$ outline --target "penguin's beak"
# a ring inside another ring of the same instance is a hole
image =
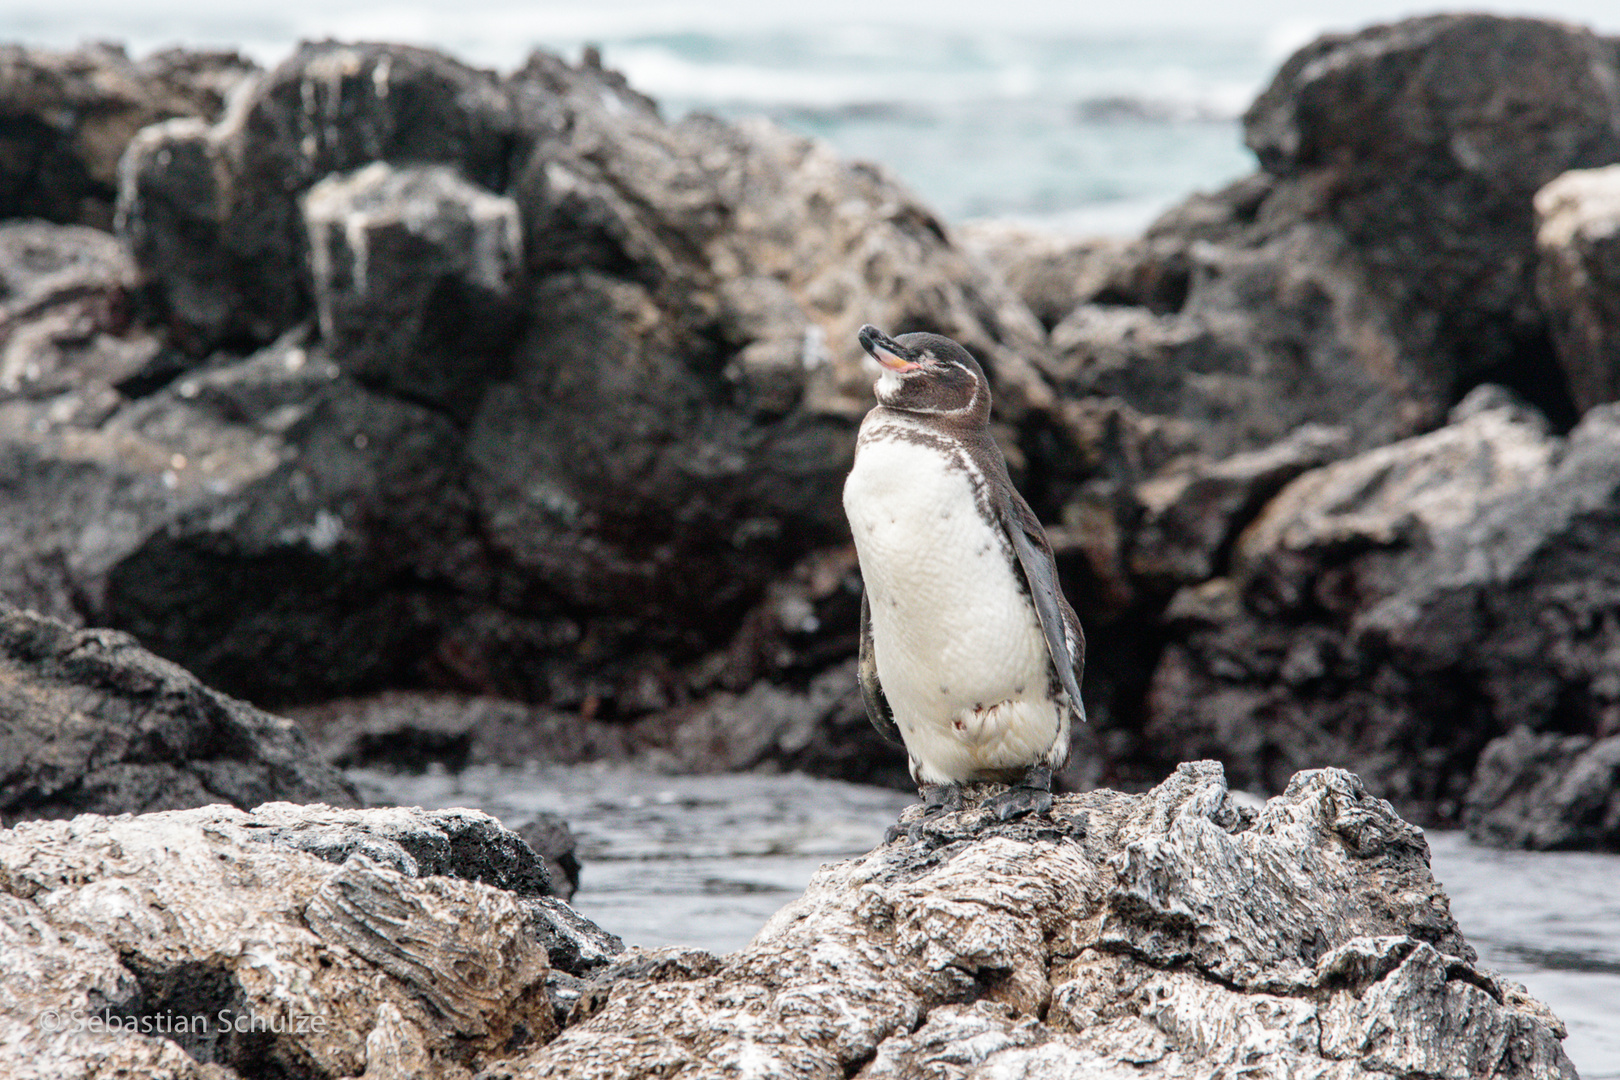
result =
[[[902,372],[918,369],[921,365],[910,358],[911,352],[871,325],[862,325],[858,333],[858,338],[864,350],[881,365],[891,370]]]

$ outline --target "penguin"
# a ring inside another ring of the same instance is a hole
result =
[[[928,816],[962,807],[962,782],[993,781],[1011,785],[986,803],[1001,820],[1050,811],[1052,771],[1062,767],[1069,753],[1071,720],[1086,721],[1080,690],[1086,644],[1079,620],[1060,589],[1052,548],[1038,519],[1010,481],[1003,456],[987,429],[991,408],[990,385],[975,358],[954,340],[926,332],[891,337],[867,324],[857,334],[863,349],[884,368],[874,388],[877,401],[860,426],[854,463],[842,497],[863,577],[858,680],[868,718],[884,736],[903,743]]]

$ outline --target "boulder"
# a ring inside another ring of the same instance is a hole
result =
[[[1454,424],[1305,474],[1272,499],[1235,545],[1232,576],[1185,589],[1169,606],[1172,640],[1154,677],[1146,739],[1221,756],[1245,788],[1277,791],[1295,762],[1348,761],[1366,773],[1369,785],[1424,822],[1456,824],[1476,762],[1489,741],[1518,727],[1603,739],[1620,730],[1620,688],[1613,676],[1618,553],[1612,550],[1620,499],[1620,416],[1612,405],[1594,408],[1566,440],[1548,434],[1535,415],[1482,388],[1459,408]]]
[[[153,316],[169,326],[178,344],[195,356],[224,343],[240,348],[266,344],[308,316],[311,305],[308,247],[300,218],[299,197],[319,180],[378,161],[401,164],[453,163],[471,183],[497,191],[503,187],[516,134],[509,100],[493,75],[467,67],[436,52],[403,46],[304,43],[293,56],[246,88],[234,108],[217,123],[185,118],[151,126],[131,140],[122,162],[118,201],[118,226],[148,278]]]
[[[1575,170],[1559,177],[1536,193],[1538,272],[1538,292],[1550,320],[1557,355],[1576,407],[1583,411],[1593,406],[1620,399],[1620,164],[1601,169]]]
[[[1573,850],[1620,851],[1620,734],[1597,739],[1587,735],[1564,735],[1554,731],[1538,732],[1523,726],[1485,746],[1464,803],[1463,822],[1473,840],[1494,846],[1543,850]]]
[[[1042,327],[1016,295],[961,248],[950,230],[890,173],[873,164],[844,162],[825,143],[793,135],[760,118],[731,124],[700,113],[666,124],[651,102],[590,61],[577,70],[538,52],[509,81],[525,131],[535,133],[527,158],[515,171],[512,192],[524,214],[529,267],[535,276],[588,269],[635,282],[668,306],[679,320],[707,322],[720,338],[719,368],[738,397],[769,415],[794,398],[810,413],[853,418],[870,408],[872,375],[854,336],[862,323],[876,323],[892,333],[924,329],[954,337],[975,353],[995,383],[998,417],[1012,422],[1052,402],[1038,366],[1044,354]]]
[[[1539,188],[1566,170],[1620,161],[1620,101],[1607,89],[1620,82],[1620,57],[1609,40],[1561,23],[1447,14],[1324,37],[1291,56],[1244,116],[1246,138],[1263,171],[1174,207],[1123,249],[1091,248],[1070,311],[1052,327],[1049,373],[1063,399],[1050,443],[1038,444],[1031,464],[1044,483],[1042,514],[1118,529],[1126,549],[1144,510],[1134,490],[1194,454],[1218,460],[1276,446],[1304,424],[1343,427],[1342,456],[1433,430],[1476,384],[1507,384],[1564,429],[1578,416],[1557,364],[1537,288],[1532,199]],[[1154,623],[1170,594],[1104,557],[1090,561],[1105,620],[1140,593],[1141,617]],[[1045,303],[1032,270],[1014,269],[1033,303]],[[1195,557],[1220,564],[1218,546]],[[1023,256],[1028,266],[1042,265],[1039,251]]]
[[[1258,221],[1257,189],[1278,198],[1276,182],[1260,185],[1240,184],[1203,199],[1201,213],[1172,211],[1117,258],[1108,287],[1072,310],[1050,333],[1055,358],[1048,369],[1065,401],[1059,414],[1067,454],[1045,463],[1062,493],[1089,477],[1133,485],[1189,452],[1216,458],[1265,449],[1307,423],[1346,428],[1345,452],[1362,451],[1438,424],[1450,403],[1450,381],[1432,377],[1396,333],[1392,312],[1377,298],[1359,254],[1333,225],[1296,214]],[[1151,452],[1120,458],[1099,447],[1094,418],[1103,411],[1117,415],[1124,439]]]
[[[235,53],[167,50],[133,62],[119,46],[94,44],[67,53],[16,45],[0,45],[0,218],[42,218],[55,223],[88,225],[104,231],[112,227],[120,156],[137,131],[150,124],[173,117],[218,118],[231,91],[256,70],[254,64]]]
[[[1245,138],[1266,171],[1284,180],[1270,201],[1295,200],[1312,188],[1313,216],[1330,221],[1354,252],[1371,296],[1384,306],[1407,361],[1451,395],[1487,379],[1529,386],[1552,372],[1544,317],[1537,303],[1533,196],[1564,171],[1620,163],[1620,56],[1611,40],[1560,22],[1479,15],[1437,15],[1321,38],[1292,55],[1244,116]]]
[[[1114,237],[1067,237],[1012,222],[980,219],[957,226],[957,236],[965,248],[988,263],[1031,310],[1049,332],[1079,305],[1108,295],[1127,243]]]
[[[0,399],[53,397],[57,414],[98,415],[113,407],[121,388],[134,392],[166,381],[182,369],[178,357],[132,320],[130,293],[136,278],[135,266],[115,238],[104,232],[84,226],[13,220],[0,222]]]
[[[569,902],[578,890],[582,868],[577,851],[577,839],[567,823],[560,815],[539,811],[534,818],[516,829],[517,835],[543,860],[549,876],[551,894]]]
[[[350,174],[333,174],[311,186],[302,202],[318,324],[322,340],[339,368],[362,384],[440,409],[466,421],[488,384],[501,376],[520,316],[522,257],[519,215],[514,201],[467,183],[448,165],[393,167],[376,161]]]
[[[388,844],[403,835],[468,830],[499,838],[500,827],[477,811],[334,812],[272,804],[250,814],[223,808],[23,825],[0,835],[0,897],[11,929],[0,941],[0,1059],[6,1067],[68,1077],[96,1075],[110,1063],[145,1076],[354,1075],[633,1077],[653,1071],[807,1077],[1024,1074],[1186,1077],[1263,1064],[1278,1075],[1481,1075],[1573,1078],[1559,1021],[1515,983],[1479,967],[1429,869],[1424,836],[1339,769],[1303,773],[1259,811],[1234,803],[1217,764],[1187,764],[1151,793],[1133,796],[1106,791],[1057,798],[1051,816],[998,823],[973,790],[964,809],[927,818],[908,808],[909,836],[823,869],[743,950],[723,958],[692,949],[626,950],[558,902],[431,870]],[[318,845],[331,862],[290,841],[311,834],[354,842]]]
[[[112,818],[84,814],[70,822],[30,822],[0,833],[0,948],[7,972],[0,1000],[4,1069],[11,1075],[92,1076],[110,1067],[153,1077],[313,1076],[398,1075],[465,1077],[472,1063],[556,1034],[556,1000],[622,949],[622,944],[547,894],[545,870],[519,838],[479,811],[343,810],[270,803],[250,813],[221,806]]]
[[[245,809],[273,800],[321,801],[346,806],[359,805],[354,787],[334,769],[318,761],[295,725],[211,690],[179,668],[141,649],[129,635],[105,630],[78,631],[42,616],[0,604],[0,760],[6,764],[0,783],[0,821],[144,812],[226,803]]]
[[[1353,1076],[1368,1068],[1400,1074],[1574,1076],[1559,1044],[1563,1026],[1515,984],[1479,969],[1429,871],[1422,835],[1336,769],[1303,774],[1257,815],[1232,803],[1217,765],[1198,762],[1142,797],[1102,791],[1058,798],[1051,819],[994,825],[977,805],[918,824],[916,837],[820,870],[802,898],[780,911],[744,950],[722,959],[675,949],[628,955],[594,977],[557,1040],[502,1064],[513,1077],[630,1077],[657,1067],[803,1077],[955,1075],[1207,1075],[1260,1062],[1278,1075]]]
[[[0,433],[15,481],[0,488],[14,531],[19,599],[62,616],[126,629],[216,686],[279,705],[413,684],[498,695],[617,720],[687,708],[724,670],[729,692],[741,692],[733,648],[772,584],[846,535],[838,495],[872,382],[853,334],[860,322],[942,330],[969,342],[995,372],[999,415],[1010,423],[1049,407],[1040,326],[1007,288],[955,246],[945,228],[892,178],[765,124],[735,126],[696,116],[671,124],[613,73],[540,55],[506,81],[420,49],[314,44],[248,86],[219,123],[182,118],[144,129],[124,156],[121,230],[136,258],[145,319],[170,346],[146,376],[106,386],[83,370],[74,391],[102,408],[70,413],[60,386],[0,404]],[[851,649],[854,606],[843,604],[834,637]],[[793,673],[799,688],[840,654]]]

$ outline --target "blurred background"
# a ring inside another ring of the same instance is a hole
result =
[[[730,117],[763,113],[792,129],[829,140],[843,155],[889,166],[948,221],[1006,216],[1071,234],[1132,235],[1189,190],[1209,190],[1252,169],[1237,119],[1289,53],[1318,35],[1434,10],[1433,6],[1390,0],[1326,3],[1244,0],[1219,7],[1183,0],[1120,4],[1054,4],[1039,0],[826,0],[812,4],[727,0],[696,4],[646,0],[570,2],[407,0],[334,6],[322,0],[219,4],[196,0],[70,0],[61,4],[5,0],[0,3],[0,40],[70,48],[85,41],[122,41],[135,57],[172,44],[237,49],[267,67],[284,60],[300,38],[387,41],[438,47],[470,63],[510,71],[538,46],[577,60],[587,44],[599,46],[604,62],[659,102],[669,119],[698,108]],[[1473,3],[1467,9],[1558,18],[1608,32],[1620,31],[1620,6],[1606,0],[1552,0],[1535,4]]]

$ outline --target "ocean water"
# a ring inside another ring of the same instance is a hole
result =
[[[1071,234],[1130,234],[1192,190],[1210,190],[1254,168],[1241,139],[1240,114],[1290,52],[1323,30],[1344,30],[1424,10],[1402,1],[1236,0],[1215,14],[1190,0],[1161,0],[1121,5],[1057,5],[1038,0],[820,0],[813,4],[752,0],[710,0],[702,5],[665,0],[369,0],[335,6],[324,0],[220,4],[194,0],[0,0],[0,40],[67,47],[85,40],[122,41],[135,56],[172,44],[236,47],[266,65],[281,61],[300,39],[388,40],[430,45],[492,70],[511,70],[536,46],[576,59],[589,44],[674,117],[698,108],[727,116],[762,113],[795,130],[826,139],[846,156],[882,163],[949,221],[1007,216]],[[1620,5],[1610,0],[1547,0],[1542,4],[1486,0],[1468,7],[1523,10],[1620,31]]]

